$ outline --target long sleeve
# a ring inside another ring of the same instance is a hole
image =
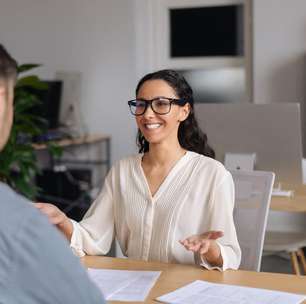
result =
[[[241,252],[236,233],[233,217],[233,211],[235,198],[233,181],[230,173],[226,171],[226,173],[213,192],[209,205],[208,220],[208,224],[209,230],[219,230],[224,232],[224,236],[216,241],[220,248],[223,260],[223,264],[222,268],[212,266],[203,259],[201,265],[209,269],[213,269],[215,268],[220,270],[233,269],[238,269],[241,258]]]
[[[114,236],[114,223],[113,200],[113,195],[111,187],[111,180],[112,172],[110,172],[106,178],[102,190],[85,215],[82,221],[78,223],[72,220],[73,226],[74,227],[70,245],[74,253],[79,256],[82,256],[86,254],[91,255],[106,255],[110,249]]]

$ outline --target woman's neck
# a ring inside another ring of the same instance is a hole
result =
[[[160,144],[156,144],[150,145],[150,148],[148,152],[144,155],[143,160],[147,165],[154,167],[159,166],[163,166],[172,165],[172,164],[177,162],[186,152],[185,148],[184,150],[177,142],[177,145],[174,145],[168,146]]]

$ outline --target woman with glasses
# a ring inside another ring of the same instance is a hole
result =
[[[208,146],[206,135],[201,132],[194,115],[192,90],[184,78],[173,70],[163,70],[143,76],[136,89],[136,99],[128,101],[131,112],[135,117],[138,128],[137,140],[140,154],[125,158],[113,166],[105,180],[103,189],[80,223],[69,219],[53,205],[37,203],[37,207],[47,214],[51,222],[57,225],[69,240],[74,251],[79,255],[106,255],[115,237],[118,241],[124,255],[134,259],[191,264],[200,264],[209,269],[216,268],[223,271],[228,268],[237,269],[240,263],[241,254],[233,221],[234,187],[231,175],[221,164],[213,159],[214,151]]]

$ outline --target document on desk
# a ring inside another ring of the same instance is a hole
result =
[[[144,301],[157,280],[161,272],[159,271],[136,271],[120,270],[98,269],[89,268],[88,273],[90,277],[102,291],[106,300],[119,301]]]
[[[269,290],[222,284],[209,283],[209,282],[197,280],[187,285],[172,292],[157,298],[157,300],[163,303],[188,304],[200,304],[204,303],[215,304],[259,304],[297,304],[302,302],[306,297],[305,295],[301,295],[288,293]]]

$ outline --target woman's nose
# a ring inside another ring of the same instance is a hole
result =
[[[142,114],[146,117],[151,117],[155,115],[154,111],[152,109],[151,103],[150,105],[149,103],[146,109],[144,114]]]

